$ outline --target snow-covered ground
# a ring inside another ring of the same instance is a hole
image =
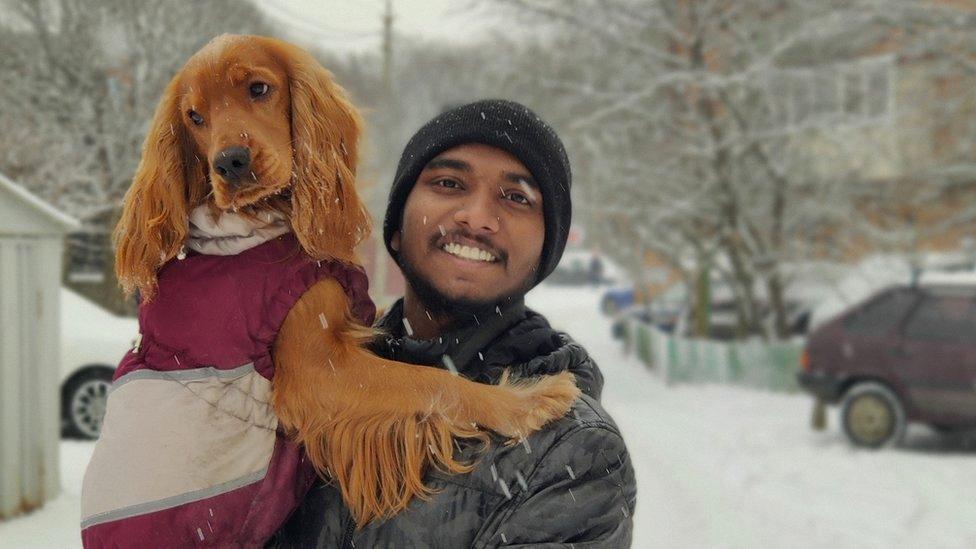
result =
[[[705,547],[833,547],[976,547],[976,503],[969,488],[976,486],[976,436],[940,437],[923,427],[911,428],[903,448],[878,452],[852,450],[839,430],[834,409],[827,432],[813,432],[809,427],[812,400],[804,395],[785,395],[724,386],[665,386],[636,359],[621,356],[619,345],[609,337],[609,322],[595,313],[599,295],[593,291],[542,287],[529,294],[529,305],[545,313],[555,326],[570,333],[595,356],[607,380],[602,401],[621,428],[636,468],[638,491],[634,547],[700,548]]]
[[[878,452],[852,450],[838,431],[835,414],[827,431],[819,434],[808,429],[812,401],[804,395],[783,395],[722,386],[664,386],[649,370],[632,358],[622,356],[619,345],[609,337],[609,322],[597,312],[599,293],[595,290],[540,287],[529,295],[529,305],[546,314],[554,325],[571,333],[597,358],[607,380],[602,401],[622,429],[637,471],[638,501],[634,547],[793,547],[976,547],[976,508],[971,491],[976,484],[976,436],[939,437],[922,427],[912,428],[903,448]],[[33,514],[0,524],[0,548],[61,547],[79,547],[77,528],[81,476],[91,452],[91,443],[63,442],[62,451],[63,495]]]
[[[0,548],[7,549],[34,548],[67,549],[81,546],[78,525],[80,518],[80,493],[82,480],[85,468],[91,456],[94,443],[75,441],[63,441],[60,448],[61,454],[61,470],[62,494],[55,500],[47,503],[44,507],[30,514],[5,522],[0,522]]]

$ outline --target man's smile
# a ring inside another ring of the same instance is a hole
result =
[[[468,236],[462,230],[434,240],[432,247],[437,249],[459,260],[465,265],[478,264],[486,266],[492,264],[504,264],[508,255],[494,246],[479,239]]]
[[[486,250],[476,247],[472,247],[455,243],[446,243],[440,249],[456,257],[479,262],[493,263],[498,261],[497,257]]]

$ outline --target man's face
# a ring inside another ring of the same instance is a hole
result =
[[[521,295],[530,288],[535,279],[544,241],[544,220],[541,195],[527,168],[513,156],[502,150],[482,144],[466,144],[447,150],[430,161],[421,173],[406,202],[400,229],[392,238],[392,247],[398,251],[401,265],[411,287],[429,307],[457,305],[465,311],[492,305],[508,297]]]

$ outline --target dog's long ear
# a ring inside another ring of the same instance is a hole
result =
[[[355,263],[355,247],[370,234],[370,219],[358,195],[355,185],[359,140],[363,125],[360,115],[347,98],[344,90],[333,81],[332,75],[307,53],[295,47],[289,47],[284,61],[288,67],[291,102],[291,114],[294,169],[292,185],[292,227],[305,252],[317,259],[331,259]]]
[[[168,85],[157,108],[143,146],[143,153],[131,186],[125,196],[121,217],[114,231],[116,250],[115,274],[127,295],[138,289],[144,301],[152,300],[157,284],[156,273],[159,267],[177,254],[188,232],[188,205],[191,191],[188,181],[192,177],[198,185],[204,179],[203,162],[197,157],[187,158],[188,140],[182,118],[178,93],[179,79],[178,74]]]

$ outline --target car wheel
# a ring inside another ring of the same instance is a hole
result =
[[[889,387],[877,382],[863,382],[855,385],[846,393],[842,404],[841,415],[844,431],[850,441],[857,446],[869,448],[879,448],[896,444],[904,435],[906,424],[904,409],[898,397]]]
[[[72,379],[65,388],[63,401],[65,426],[64,434],[70,437],[88,439],[97,439],[100,434],[106,407],[108,393],[111,386],[112,376],[111,370],[92,369],[84,372]]]

